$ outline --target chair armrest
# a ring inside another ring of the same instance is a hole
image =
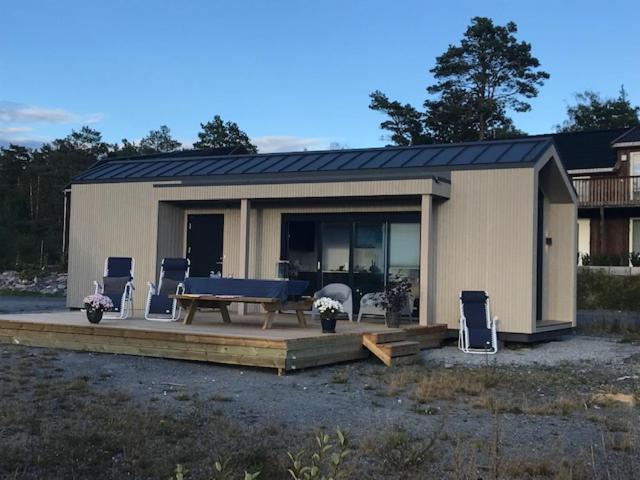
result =
[[[185,283],[180,282],[177,286],[176,290],[176,294],[179,295],[184,293],[186,288],[184,284]]]
[[[93,283],[95,287],[95,294],[102,293],[104,290],[104,288],[102,284],[95,280],[94,279]]]
[[[147,286],[149,287],[149,292],[154,295],[156,294],[156,285],[152,282],[148,281],[150,282],[147,282]]]

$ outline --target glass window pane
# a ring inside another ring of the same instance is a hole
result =
[[[420,224],[408,223],[392,223],[390,227],[390,266],[419,266],[420,260]]]
[[[640,252],[640,220],[632,220],[632,251],[635,252]]]
[[[419,298],[420,256],[420,223],[390,223],[389,248],[389,273],[390,277],[398,275],[408,278],[412,286],[412,294],[414,298]]]
[[[317,257],[318,259],[316,244],[315,223],[312,221],[290,221],[288,227],[288,244],[290,267],[290,271],[297,272],[317,272]]]
[[[362,223],[356,222],[354,252],[354,272],[382,273],[385,269],[384,248],[384,223]]]
[[[349,272],[349,255],[350,233],[350,224],[322,223],[322,270],[325,272]]]

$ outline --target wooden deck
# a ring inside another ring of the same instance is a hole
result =
[[[262,330],[263,315],[232,316],[232,324],[222,323],[219,313],[200,312],[192,325],[185,325],[175,322],[163,322],[149,321],[136,317],[124,320],[105,319],[98,325],[90,324],[82,311],[68,312],[17,314],[0,314],[0,343],[5,343],[96,352],[136,355],[272,368],[282,372],[366,358],[370,354],[363,346],[363,335],[380,332],[404,332],[424,348],[438,345],[446,333],[446,326],[420,327],[413,325],[405,329],[388,329],[382,324],[339,321],[336,334],[322,334],[318,321],[308,323],[307,328],[299,328],[295,315],[281,314],[274,319],[273,328]]]

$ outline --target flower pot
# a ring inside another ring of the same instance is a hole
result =
[[[103,310],[99,309],[87,309],[86,312],[87,319],[88,319],[90,323],[94,324],[98,324],[101,320],[103,316]]]
[[[392,311],[388,311],[386,314],[386,318],[387,326],[390,328],[398,328],[400,324],[401,314],[401,312]]]
[[[321,321],[322,331],[324,333],[335,333],[336,322],[336,318],[335,317],[331,317],[325,318],[326,317],[321,317]]]

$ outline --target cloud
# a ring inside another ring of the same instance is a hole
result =
[[[11,145],[17,145],[32,148],[40,148],[47,141],[44,139],[33,138],[23,137],[10,137],[5,136],[0,133],[0,147],[7,147]]]
[[[12,135],[18,133],[23,133],[27,132],[32,131],[32,127],[8,127],[6,128],[0,128],[0,135]]]
[[[330,148],[330,143],[327,139],[321,138],[304,138],[293,136],[263,136],[253,138],[252,142],[257,146],[260,153],[269,153],[295,151],[310,150],[324,150]]]
[[[30,127],[22,126],[20,127],[6,127],[0,128],[0,147],[7,147],[12,144],[34,148],[39,148],[44,143],[46,143],[47,139],[31,135],[30,133],[33,129]]]
[[[21,122],[26,123],[34,123],[38,122],[45,123],[53,123],[57,124],[64,123],[95,123],[99,121],[103,118],[102,114],[94,113],[80,115],[63,109],[48,108],[23,104],[21,103],[9,101],[0,101],[0,122],[9,123]]]

